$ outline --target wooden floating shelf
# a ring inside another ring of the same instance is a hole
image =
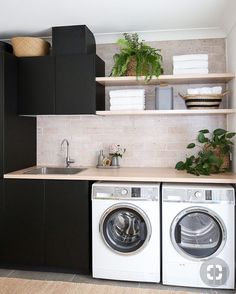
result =
[[[236,109],[201,109],[197,110],[180,109],[176,110],[142,110],[124,111],[126,110],[120,111],[97,111],[96,114],[98,115],[107,116],[128,115],[219,115],[234,114],[236,113]]]
[[[138,80],[135,76],[117,77],[97,77],[96,80],[99,83],[106,86],[114,86],[145,85],[149,85],[182,84],[195,84],[218,83],[225,83],[230,81],[235,78],[235,75],[231,73],[212,73],[208,74],[197,74],[185,75],[187,74],[181,75],[160,75],[158,78],[154,77],[148,82],[145,81],[145,77],[139,77]]]

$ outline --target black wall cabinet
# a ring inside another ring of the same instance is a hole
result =
[[[19,113],[27,115],[34,114],[51,114],[55,112],[55,91],[54,82],[55,78],[54,73],[54,61],[53,57],[49,56],[43,57],[34,57],[18,58],[18,69],[19,73],[18,78],[18,87],[19,109]]]
[[[95,39],[91,31],[84,25],[73,26],[53,27],[52,32],[52,39],[53,43],[52,50],[52,56],[34,57],[18,58],[18,77],[19,115],[26,115],[61,114],[95,114],[97,110],[105,110],[105,86],[96,83],[96,76],[105,76],[105,63],[96,54],[96,46]]]
[[[3,53],[0,53],[0,181],[2,177],[3,179],[3,173],[4,160],[3,156],[4,132],[4,127],[3,123],[4,119],[4,57]]]
[[[56,65],[55,69],[56,75],[56,114],[96,114],[97,105],[96,100],[100,101],[99,97],[96,98],[96,84],[95,80],[96,72],[96,55],[65,55],[63,56],[56,56]],[[104,105],[98,105],[98,108],[104,108]],[[104,92],[102,97],[104,102]],[[98,93],[97,92],[98,96],[102,93]]]
[[[19,79],[18,83],[19,93],[19,114],[24,115],[57,114],[95,114],[97,110],[105,110],[105,93],[104,86],[95,84],[96,73],[100,76],[104,75],[105,66],[103,61],[95,55],[76,54],[78,55],[69,55],[40,57],[22,58],[18,58],[18,67]]]
[[[17,58],[11,54],[3,52],[0,52],[0,177],[2,178],[4,173],[10,172],[19,169],[30,166],[35,165],[36,161],[36,119],[31,117],[21,117],[17,116],[18,109],[17,88]]]
[[[81,273],[90,273],[91,269],[91,242],[90,213],[91,209],[90,204],[90,185],[88,181],[29,180],[4,179],[4,196],[0,193],[0,231],[2,238],[0,244],[0,263],[21,266],[42,266],[61,269],[70,270]],[[0,183],[0,189],[2,189],[2,180]]]
[[[3,223],[5,228],[4,232],[4,236],[1,241],[5,245],[2,256],[2,262],[11,264],[30,265],[37,265],[35,266],[43,265],[44,261],[44,186],[43,181],[37,180],[14,180],[9,179],[4,180],[5,200],[4,219]]]
[[[52,51],[53,55],[84,54],[96,54],[96,45],[94,36],[92,32],[84,25],[75,25],[77,26],[72,26],[52,27],[52,40],[53,46]]]

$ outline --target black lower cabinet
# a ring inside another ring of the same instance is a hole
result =
[[[59,270],[73,271],[79,273],[91,273],[91,251],[90,204],[90,184],[88,181],[38,180],[5,179],[0,181],[0,232],[1,236],[0,249],[0,265],[25,266],[49,268],[56,268]]]
[[[4,212],[4,202],[3,185],[3,179],[0,178],[0,237],[1,235],[3,240],[5,230],[4,225],[4,220],[3,216]],[[2,256],[3,255],[3,251],[4,249],[2,240],[1,239],[0,246],[0,261]]]
[[[31,265],[40,266],[44,264],[44,183],[40,180],[22,180],[8,179],[4,181],[4,214],[3,216],[4,234],[1,242],[3,246],[1,260],[2,262],[16,265],[24,265],[26,266]]]
[[[45,236],[46,244],[45,248],[46,252],[46,265],[48,266],[72,269],[81,273],[89,273],[91,270],[91,262],[90,258],[91,254],[90,209],[89,181],[63,181],[47,180],[45,183],[45,199],[46,217]]]

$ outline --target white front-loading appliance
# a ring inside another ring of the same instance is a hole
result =
[[[163,284],[196,287],[230,289],[234,289],[235,279],[235,195],[233,187],[229,185],[189,184],[181,184],[167,183],[162,185],[162,245],[163,249],[162,254],[162,278]]]
[[[152,282],[160,282],[160,205],[159,201],[160,185],[155,183],[101,182],[93,183],[92,190],[92,273],[94,278],[135,281]]]

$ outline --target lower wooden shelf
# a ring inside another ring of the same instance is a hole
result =
[[[137,110],[109,111],[97,111],[96,114],[99,115],[105,116],[116,115],[223,115],[232,114],[236,113],[236,109],[199,109],[195,110],[181,109],[177,109],[175,110]]]

